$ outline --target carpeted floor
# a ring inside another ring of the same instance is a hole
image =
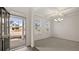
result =
[[[69,40],[56,38],[51,37],[49,38],[40,40],[36,40],[35,43],[36,48],[40,50],[41,51],[79,51],[79,42],[77,42]]]

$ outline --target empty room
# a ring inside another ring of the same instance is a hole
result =
[[[0,51],[79,51],[79,7],[0,7],[0,35],[1,33],[0,38]]]

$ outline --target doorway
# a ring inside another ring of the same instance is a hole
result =
[[[9,20],[10,24],[10,49],[14,49],[18,47],[24,46],[25,44],[25,22],[24,24],[25,18],[20,16],[15,15],[11,15],[10,18],[10,22]]]

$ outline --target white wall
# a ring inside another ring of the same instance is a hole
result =
[[[25,27],[26,40],[26,46],[32,45],[31,44],[31,15],[32,17],[31,13],[31,9],[29,7],[28,12],[28,16],[26,16]]]
[[[54,29],[52,31],[52,35],[53,37],[57,37],[61,38],[75,41],[79,41],[79,12],[74,12],[76,13],[69,14],[64,16],[64,20],[60,23],[54,22],[52,22],[52,28],[50,29]]]
[[[38,40],[47,38],[51,36],[50,33],[50,23],[45,17],[37,16],[32,17],[34,18],[34,23],[37,23],[41,25],[39,27],[37,31],[34,27],[34,35],[36,39],[33,40]],[[48,32],[47,30],[48,28]],[[38,31],[39,30],[41,31]]]

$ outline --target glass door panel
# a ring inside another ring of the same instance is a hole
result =
[[[6,8],[0,7],[0,51],[2,51],[9,50],[10,46],[9,48],[10,43],[9,45],[10,41],[9,43],[9,31],[10,33],[9,28],[9,18],[10,14],[8,14],[8,12],[4,9]]]
[[[10,44],[9,33],[9,22],[8,24],[9,20],[9,15],[6,13],[4,21],[4,50],[9,50],[10,48],[9,44],[10,46],[9,42]]]
[[[1,19],[2,19],[1,15],[2,17],[1,12],[1,8],[0,10],[0,52],[2,49],[2,25],[1,27],[2,23],[1,25],[2,21]]]

